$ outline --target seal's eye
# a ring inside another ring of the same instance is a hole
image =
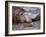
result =
[[[21,15],[23,15],[22,13]]]
[[[22,11],[21,13],[18,14],[23,15]]]

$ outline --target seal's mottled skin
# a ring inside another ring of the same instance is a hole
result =
[[[26,17],[25,15],[23,15],[25,11],[22,9],[21,8],[14,9],[14,11],[13,11],[13,16],[12,16],[12,19],[13,19],[13,24],[15,24],[15,23],[21,23],[22,25],[24,25],[25,28],[26,26],[32,26],[32,24],[31,25],[32,21],[31,20],[27,19],[28,18],[28,15],[27,18]],[[28,21],[27,21],[28,20]]]

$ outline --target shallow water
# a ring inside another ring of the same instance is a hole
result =
[[[40,29],[40,21],[35,21],[34,23],[33,21],[33,26],[31,27],[23,27],[25,26],[18,24],[20,25],[14,25],[12,26],[12,30],[29,30]]]

